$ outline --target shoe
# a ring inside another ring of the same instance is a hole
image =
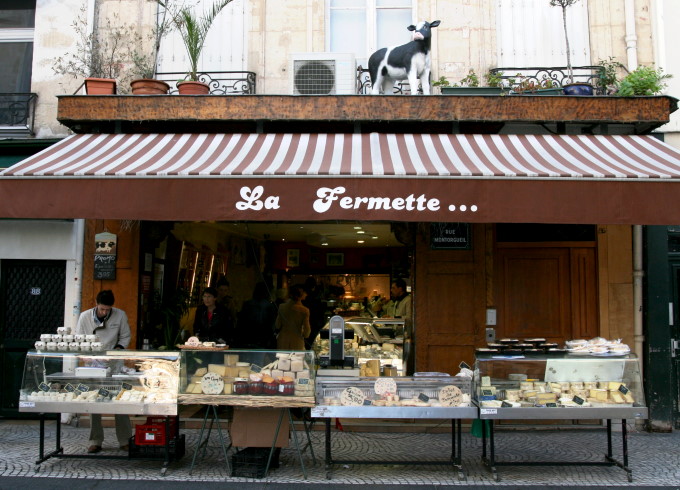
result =
[[[92,445],[88,447],[87,452],[91,454],[97,453],[101,451],[102,449],[102,447],[98,445]]]
[[[129,451],[129,445],[127,444],[120,446],[120,450],[127,451]]]

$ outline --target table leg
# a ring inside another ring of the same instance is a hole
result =
[[[265,476],[267,475],[269,470],[272,458],[275,451],[278,437],[280,431],[280,427],[283,419],[284,412],[289,409],[282,408],[280,412],[279,418],[277,424],[274,437],[270,451],[265,469]]]
[[[303,424],[305,431],[307,439],[307,444],[304,448],[309,447],[313,462],[314,465],[316,465],[316,460],[310,433],[310,429],[308,426],[307,421],[303,416]]]
[[[202,443],[203,439],[203,435],[207,421],[211,406],[206,407],[206,411],[202,425],[199,435],[198,442],[197,442],[189,472],[191,476],[193,468],[194,467],[197,455],[200,450]],[[206,442],[207,445],[207,439]]]
[[[217,425],[217,430],[220,440],[220,442],[225,460],[227,469],[227,474],[231,476],[231,468],[230,463],[228,457],[228,449],[225,445],[225,443],[221,429],[217,408],[217,406],[212,406],[214,416],[214,420]]]
[[[294,442],[296,450],[297,451],[303,473],[304,478],[307,479],[307,474],[303,459],[303,455],[300,449],[299,440],[298,442],[297,432],[294,427],[292,416],[290,409],[287,409],[289,421]]]
[[[613,457],[612,442],[612,423],[611,419],[607,419],[606,421],[607,429],[607,455],[608,459],[612,459]]]
[[[325,418],[325,455],[326,477],[327,479],[331,479],[332,475],[332,464],[331,441],[331,418]]]

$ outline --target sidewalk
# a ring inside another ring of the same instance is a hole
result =
[[[205,459],[197,463],[191,476],[189,471],[198,434],[196,429],[183,430],[187,440],[186,455],[181,459],[171,463],[165,475],[161,475],[162,462],[121,459],[51,458],[35,468],[39,450],[39,425],[37,421],[0,420],[0,489],[39,485],[46,488],[154,488],[162,486],[173,489],[192,481],[209,487],[219,483],[222,488],[268,488],[305,490],[309,488],[342,488],[351,485],[382,485],[386,488],[444,488],[448,487],[471,488],[499,486],[507,488],[542,487],[659,487],[680,489],[680,431],[663,435],[629,430],[629,465],[633,472],[633,482],[629,484],[625,471],[616,467],[570,466],[503,466],[498,468],[501,480],[497,483],[481,461],[481,440],[465,432],[462,439],[463,468],[468,481],[459,481],[457,471],[447,465],[334,465],[331,480],[326,478],[323,431],[312,431],[313,448],[318,462],[314,465],[310,452],[303,454],[308,477],[304,480],[296,451],[291,448],[282,450],[280,468],[272,470],[265,479],[234,478],[228,475],[217,436],[213,431]],[[606,432],[602,429],[496,431],[496,459],[503,461],[550,461],[577,460],[602,461],[606,448]],[[450,454],[450,433],[400,433],[339,432],[334,430],[332,441],[333,459],[398,460],[442,460]],[[88,429],[62,426],[62,445],[66,454],[83,454],[87,445]],[[106,429],[103,455],[126,455],[116,448],[114,429]],[[47,422],[46,453],[55,448],[55,422]],[[614,433],[614,457],[621,459],[621,433]]]

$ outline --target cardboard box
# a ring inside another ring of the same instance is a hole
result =
[[[237,447],[271,447],[281,411],[286,409],[273,409],[245,408],[235,407],[233,417],[230,433],[232,444]],[[283,418],[276,443],[276,447],[288,447],[289,443],[289,421],[288,414],[284,411]]]

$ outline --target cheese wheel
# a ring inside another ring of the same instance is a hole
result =
[[[201,384],[202,393],[210,395],[215,395],[223,393],[224,387],[224,381],[220,375],[210,371],[204,375]]]
[[[342,391],[340,397],[340,401],[341,405],[346,406],[360,406],[364,404],[365,396],[362,391],[362,390],[356,387],[348,387]]]
[[[448,407],[455,406],[459,406],[462,400],[462,391],[457,386],[451,385],[447,385],[442,388],[439,392],[439,400],[442,406],[446,406]]]
[[[397,393],[397,386],[396,381],[392,378],[377,378],[374,384],[374,389],[375,393],[379,395],[383,395],[388,393],[393,394]]]
[[[185,345],[192,347],[197,347],[201,343],[198,337],[194,336],[190,337],[189,337],[185,343]]]

